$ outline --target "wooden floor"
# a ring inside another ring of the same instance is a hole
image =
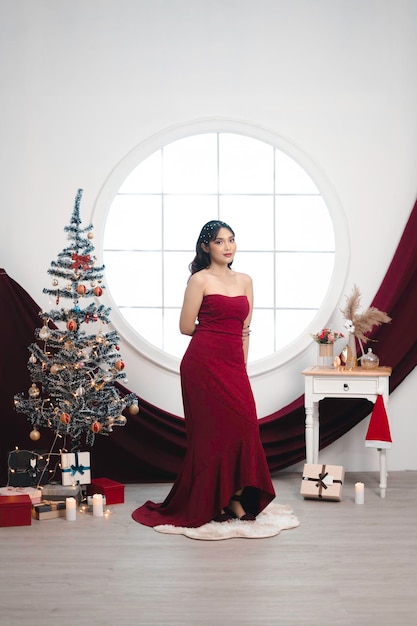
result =
[[[195,541],[182,536],[160,534],[133,521],[130,516],[132,510],[148,498],[160,501],[170,488],[167,484],[126,485],[125,504],[110,507],[112,514],[106,519],[79,513],[74,523],[62,519],[34,521],[30,527],[1,528],[0,609],[0,626],[135,626],[139,625],[188,626],[300,626],[411,626],[417,624],[417,472],[390,473],[386,498],[379,498],[377,473],[346,474],[342,502],[307,501],[299,496],[300,474],[278,473],[274,478],[278,501],[292,506],[301,523],[299,527],[268,539],[237,539],[215,542]],[[366,499],[364,506],[354,504],[354,483],[359,480],[365,483]]]

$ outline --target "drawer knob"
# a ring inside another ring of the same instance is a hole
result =
[[[343,387],[344,391],[348,391],[349,389],[349,385],[346,383],[344,383]]]

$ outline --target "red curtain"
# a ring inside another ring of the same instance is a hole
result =
[[[179,470],[186,447],[184,423],[181,418],[166,412],[140,399],[140,413],[135,416],[127,415],[128,421],[125,427],[115,429],[109,437],[97,437],[92,452],[92,476],[103,476],[124,482],[157,481],[173,480]],[[17,446],[22,449],[49,450],[53,440],[52,432],[43,432],[40,440],[34,444],[29,438],[30,425],[25,416],[15,412],[13,406],[14,394],[27,391],[31,383],[27,369],[28,347],[34,340],[34,328],[41,325],[39,308],[32,299],[4,270],[0,270],[0,333],[2,349],[0,389],[0,485],[6,483],[8,452]],[[415,323],[417,298],[417,202],[413,209],[391,264],[372,304],[392,317],[392,322],[375,329],[370,337],[377,342],[375,349],[382,365],[391,365],[393,369],[389,391],[394,390],[414,368],[417,362],[417,327]],[[260,433],[271,472],[280,470],[305,459],[304,414],[303,395],[289,405],[260,420]],[[324,448],[347,432],[370,413],[373,405],[366,400],[325,399],[320,404],[320,448]],[[120,386],[122,392],[129,391]]]

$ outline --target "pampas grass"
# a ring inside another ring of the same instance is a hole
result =
[[[348,297],[346,297],[346,305],[344,309],[341,309],[341,313],[347,321],[351,321],[353,328],[353,334],[357,337],[360,342],[366,343],[370,340],[366,335],[366,333],[370,332],[374,326],[379,326],[383,323],[387,323],[391,321],[391,318],[384,312],[379,311],[376,307],[369,307],[365,312],[359,313],[361,296],[361,293],[357,285],[353,286],[352,294]]]

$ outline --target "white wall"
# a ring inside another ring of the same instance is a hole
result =
[[[344,292],[349,293],[354,282],[360,286],[364,307],[372,300],[391,260],[416,197],[417,125],[416,37],[417,0],[189,0],[2,0],[0,7],[0,45],[2,102],[0,112],[1,222],[0,265],[45,308],[50,307],[41,289],[48,284],[47,268],[66,242],[63,228],[69,221],[76,189],[85,188],[81,214],[85,224],[94,216],[94,205],[113,168],[135,147],[162,130],[197,119],[220,117],[255,123],[287,138],[313,159],[332,185],[341,202],[349,224],[352,252]],[[417,469],[417,460],[409,443],[417,437],[414,391],[417,376],[414,371],[391,397],[389,412],[394,444],[388,456],[390,470]],[[159,369],[122,343],[131,388],[147,400],[177,414],[182,414],[178,375]],[[260,417],[270,414],[304,392],[301,371],[315,359],[313,348],[274,372],[252,379]],[[326,462],[343,463],[348,471],[377,469],[377,453],[364,447],[366,420],[325,451]],[[341,298],[333,318],[337,326]]]

